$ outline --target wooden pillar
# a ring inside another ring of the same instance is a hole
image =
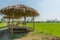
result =
[[[8,26],[10,26],[10,18],[8,18]]]
[[[24,27],[26,27],[26,9],[24,7]]]
[[[33,30],[34,32],[35,26],[34,16],[34,12],[33,15],[33,19],[32,17],[33,21]]]
[[[33,20],[33,32],[35,28],[35,26],[34,17],[32,18]]]
[[[24,16],[24,27],[26,27],[26,16]]]
[[[13,16],[12,21],[11,33],[13,33],[14,21],[14,13],[12,13],[12,18]]]

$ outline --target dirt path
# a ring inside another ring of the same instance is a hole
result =
[[[39,35],[34,35],[31,33],[29,33],[26,37],[15,39],[16,40],[60,40],[60,38],[54,36],[41,34]]]
[[[36,35],[36,36],[31,33],[29,33],[26,37],[15,39],[16,40],[45,40],[43,35]]]

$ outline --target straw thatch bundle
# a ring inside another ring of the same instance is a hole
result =
[[[13,19],[13,16],[3,16],[3,18],[12,19]],[[19,17],[15,16],[14,19],[18,19],[23,17],[21,16],[17,16]]]
[[[14,16],[14,18],[19,18],[25,16],[31,17],[34,16],[38,16],[39,14],[37,11],[32,8],[26,6],[21,4],[18,5],[10,6],[4,8],[0,10],[0,14],[1,13],[8,16],[9,17],[9,16]],[[10,17],[11,18],[13,17]]]

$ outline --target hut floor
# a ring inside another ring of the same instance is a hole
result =
[[[17,33],[22,32],[23,33],[32,31],[32,27],[13,27],[13,31],[12,29],[13,33]]]

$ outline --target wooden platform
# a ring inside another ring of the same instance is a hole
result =
[[[31,27],[13,27],[13,31],[14,33],[17,32],[17,33],[20,32],[28,32],[33,31],[33,28]]]

